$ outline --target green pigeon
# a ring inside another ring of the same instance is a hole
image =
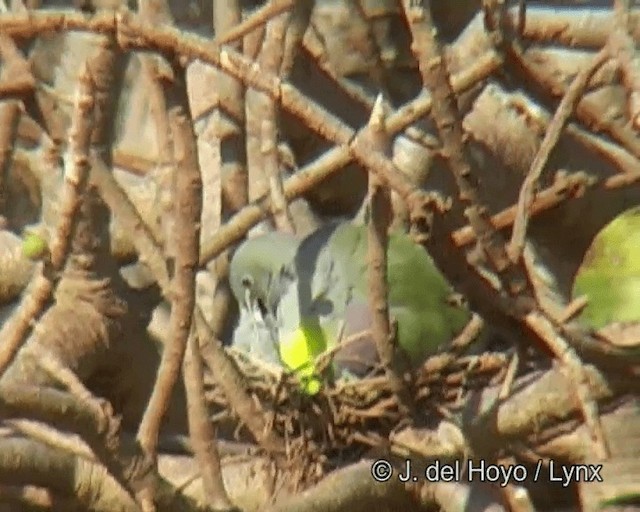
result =
[[[579,268],[573,284],[572,297],[586,296],[588,302],[579,317],[582,322],[593,329],[597,330],[614,323],[627,324],[640,322],[640,207],[635,207],[625,211],[611,221],[596,235]]]
[[[232,292],[239,306],[240,317],[233,335],[232,346],[273,364],[281,364],[278,348],[275,328],[273,324],[278,301],[287,283],[284,277],[284,270],[294,257],[300,242],[295,236],[283,232],[273,231],[245,240],[233,254],[229,270],[229,281]]]
[[[261,283],[253,293],[262,295],[264,307],[262,318],[269,319],[261,325],[273,333],[270,337],[262,332],[263,339],[270,338],[276,346],[282,363],[297,373],[310,393],[318,389],[315,363],[318,357],[330,349],[336,349],[332,360],[337,376],[361,377],[377,365],[377,352],[370,332],[372,317],[368,296],[367,227],[345,222],[327,224],[299,242],[291,241],[286,250],[276,256],[265,253],[283,249],[268,241],[258,247],[258,238],[251,244],[257,249],[241,246],[232,260],[230,277],[235,296],[243,309],[242,283],[236,282],[239,276],[250,276],[244,283]],[[414,243],[406,234],[393,232],[389,238],[388,256],[389,312],[397,327],[397,341],[402,359],[412,366],[417,366],[460,332],[470,319],[471,313],[455,296],[454,291],[426,251]],[[294,254],[289,262],[283,264],[294,245]]]

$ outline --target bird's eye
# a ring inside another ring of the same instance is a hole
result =
[[[250,276],[246,275],[242,277],[241,282],[242,286],[246,288],[250,288],[252,286],[253,282]]]

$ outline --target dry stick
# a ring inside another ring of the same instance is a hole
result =
[[[223,481],[219,454],[215,440],[215,433],[204,396],[203,374],[204,370],[202,358],[195,330],[192,330],[185,356],[184,367],[184,380],[186,389],[188,421],[191,441],[202,477],[203,486],[208,505],[216,510],[231,510],[233,506],[226,492]]]
[[[182,70],[179,76],[175,76],[173,82],[167,85],[166,90],[169,123],[173,142],[176,187],[174,245],[176,249],[174,274],[171,284],[171,308],[170,325],[171,337],[164,349],[155,384],[148,404],[138,430],[138,439],[142,447],[155,458],[160,427],[162,419],[168,408],[174,386],[178,379],[185,352],[190,329],[195,301],[195,269],[193,259],[197,261],[201,204],[201,181],[195,144],[195,135],[190,124],[188,107],[186,107],[186,94]]]
[[[54,448],[62,450],[91,461],[98,461],[90,448],[81,438],[61,432],[44,423],[21,419],[15,420],[5,420],[6,424],[11,428],[24,435]]]
[[[293,7],[297,0],[272,0],[254,12],[251,16],[241,23],[214,39],[214,44],[225,44],[239,39],[246,35],[255,29],[267,23],[272,18]]]
[[[435,34],[429,10],[421,6],[410,8],[405,1],[405,10],[413,38],[412,48],[418,59],[425,86],[430,87],[435,101],[432,111],[449,165],[453,173],[460,192],[460,199],[469,205],[466,211],[470,224],[498,274],[507,279],[509,295],[516,299],[525,298],[524,304],[516,304],[516,309],[510,313],[518,317],[541,338],[572,375],[576,383],[576,388],[585,420],[593,435],[598,456],[605,457],[607,451],[604,435],[597,412],[597,406],[592,397],[581,361],[565,339],[559,335],[551,321],[539,311],[529,279],[520,262],[513,264],[509,261],[504,244],[492,224],[486,208],[480,201],[465,150],[463,134],[456,103],[448,79],[448,74]]]
[[[368,224],[368,272],[369,300],[372,313],[373,335],[379,359],[387,372],[392,388],[398,397],[401,408],[410,409],[410,398],[395,357],[395,345],[397,340],[390,321],[388,299],[389,294],[387,268],[388,231],[392,216],[390,191],[383,185],[379,177],[372,173],[369,177],[369,198],[370,218]],[[387,152],[389,147],[389,137],[385,127],[385,112],[382,95],[380,93],[372,111],[369,122],[370,138],[372,150],[376,151]]]
[[[561,203],[567,199],[581,196],[585,188],[591,185],[591,178],[586,177],[581,173],[577,173],[566,176],[557,177],[553,184],[537,193],[531,206],[530,211],[532,215],[545,211]],[[515,205],[506,208],[492,216],[491,222],[496,229],[503,229],[513,225],[517,207]],[[467,245],[476,241],[476,235],[472,227],[467,225],[453,232],[452,237],[457,246],[462,246]],[[634,179],[640,179],[640,173],[638,173]]]
[[[176,80],[169,92],[170,103],[169,116],[177,165],[176,190],[176,214],[175,225],[176,231],[187,231],[175,238],[176,256],[176,273],[174,279],[175,286],[171,314],[171,321],[178,302],[185,300],[180,317],[174,325],[180,325],[189,342],[185,362],[184,379],[187,397],[189,431],[193,448],[202,473],[204,491],[208,503],[216,509],[231,509],[232,505],[227,495],[222,478],[220,460],[204,394],[202,358],[193,327],[193,313],[195,305],[195,288],[196,270],[198,266],[200,241],[200,221],[202,213],[202,180],[198,159],[197,144],[190,113],[184,70],[175,69]],[[178,276],[181,272],[182,276],[179,283]]]
[[[260,158],[271,197],[272,212],[277,229],[295,234],[293,221],[282,189],[282,176],[278,151],[278,108],[274,100],[267,95],[255,94],[253,107],[261,112],[255,120],[253,124],[259,124],[258,136],[260,140]],[[279,75],[284,55],[284,44],[290,20],[283,16],[270,20],[267,25],[264,43],[258,61],[266,71]],[[252,106],[247,104],[249,110]]]
[[[59,212],[58,225],[51,241],[49,258],[43,262],[43,268],[36,275],[34,284],[10,319],[5,323],[0,331],[0,376],[4,373],[23,343],[33,321],[42,313],[54,290],[58,274],[64,267],[70,250],[71,240],[77,221],[77,214],[80,204],[80,197],[85,188],[89,169],[88,157],[92,134],[94,99],[93,83],[89,72],[85,64],[80,74],[70,132],[71,163],[66,169]]]
[[[295,229],[291,215],[289,211],[283,188],[282,177],[277,146],[277,134],[275,118],[277,113],[275,108],[270,108],[271,113],[269,118],[263,120],[261,134],[262,141],[261,148],[263,162],[268,179],[272,213],[277,229],[284,232],[295,234]],[[272,102],[270,107],[275,107]]]
[[[11,165],[20,118],[20,103],[16,100],[0,101],[0,216],[4,215],[6,206],[7,194],[7,185],[6,180],[8,171]]]
[[[139,257],[139,261],[147,265],[164,294],[169,297],[170,279],[166,263],[163,256],[162,248],[155,239],[153,234],[138,212],[136,208],[120,185],[113,176],[110,170],[100,158],[93,158],[91,180],[97,187],[102,198],[111,211],[113,216],[117,218],[122,222],[123,228],[129,232]]]
[[[601,458],[606,458],[608,450],[606,441],[598,413],[597,404],[593,398],[585,370],[580,359],[575,351],[561,334],[562,330],[541,310],[540,305],[536,302],[535,306],[526,311],[521,311],[519,315],[521,319],[550,349],[576,383],[576,391],[585,422],[591,433],[597,455]],[[502,0],[485,0],[484,3],[486,24],[489,28],[493,27],[502,34],[502,47],[508,56],[522,59],[522,50],[520,44],[516,41],[507,41],[504,37],[507,19],[503,7]],[[527,291],[529,296],[536,297],[531,280],[527,280]],[[523,262],[519,260],[514,266],[520,267]],[[576,102],[575,106],[579,108],[580,104]]]
[[[239,199],[240,207],[245,206],[248,201],[248,180],[246,154],[243,147],[245,138],[244,126],[245,114],[245,88],[242,82],[217,70],[216,77],[218,102],[215,107],[214,119],[210,122],[217,123],[215,129],[220,133],[220,121],[222,114],[219,104],[223,105],[235,123],[234,132],[228,136],[238,140],[230,145],[233,151],[232,158],[237,166],[229,180],[234,189],[230,195]],[[213,0],[214,30],[216,34],[225,33],[242,24],[242,12],[240,0]],[[242,50],[242,40],[228,43],[230,46],[238,51]],[[215,143],[218,147],[216,151],[221,150],[222,141],[217,136]],[[221,164],[218,172],[223,172]],[[220,184],[224,176],[220,175]]]
[[[264,141],[264,135],[277,137],[275,124],[271,133],[264,131],[263,122],[272,119],[274,124],[277,116],[277,110],[273,100],[269,95],[251,86],[247,91],[245,108],[246,120],[246,147],[249,178],[249,200],[253,200],[270,191],[269,178],[279,175],[278,166],[278,161],[272,163],[269,170],[263,158],[269,154],[269,145],[277,147],[277,140]],[[278,76],[282,55],[282,46],[288,21],[288,14],[282,14],[268,21],[264,34],[263,42],[256,59],[259,66],[268,72]],[[246,54],[253,53],[257,50],[253,45],[246,42],[244,50]],[[276,207],[272,198],[271,205]],[[278,156],[272,152],[271,157]],[[270,169],[272,176],[267,175]],[[282,219],[272,219],[277,222]]]
[[[629,116],[634,126],[638,128],[640,124],[640,60],[637,55],[637,50],[635,42],[628,31],[631,29],[630,18],[630,14],[631,4],[630,0],[614,0],[614,18],[617,26],[611,33],[608,46],[610,50],[610,54],[612,58],[617,58],[622,72],[622,77],[627,90],[627,104]]]
[[[249,395],[243,377],[229,357],[209,326],[200,307],[196,305],[195,320],[200,340],[213,340],[202,348],[217,383],[223,391],[231,407],[238,415],[261,445],[268,451],[279,451],[282,443],[275,434],[265,434],[264,413]],[[93,161],[92,180],[96,184],[103,199],[115,217],[119,219],[125,229],[135,234],[132,239],[141,260],[148,265],[165,298],[171,298],[168,271],[160,248],[138,212],[102,160],[96,157]]]
[[[363,165],[382,175],[384,179],[412,208],[421,209],[433,199],[430,195],[415,188],[410,179],[397,170],[389,160],[377,154],[369,154],[365,147],[359,147],[357,139],[352,141],[354,131],[347,125],[302,94],[293,86],[266,72],[249,59],[228,48],[220,48],[194,36],[186,37],[178,30],[164,26],[152,27],[140,21],[139,17],[129,13],[118,13],[115,17],[99,13],[89,19],[70,13],[62,16],[52,12],[43,17],[41,12],[28,14],[29,24],[21,16],[0,17],[0,28],[5,29],[11,34],[16,31],[16,25],[32,33],[34,25],[51,30],[56,27],[62,30],[78,29],[116,32],[124,48],[155,48],[171,56],[177,52],[219,67],[223,70],[254,88],[266,93],[281,103],[283,107],[298,117],[317,133],[333,142],[348,146],[354,157]]]
[[[165,96],[162,81],[171,75],[170,64],[160,56],[151,54],[140,54],[140,59],[142,79],[148,83],[147,93],[149,113],[155,130],[156,141],[158,149],[158,161],[149,177],[153,180],[157,187],[157,210],[158,222],[149,225],[169,257],[173,254],[170,244],[172,238],[174,213],[173,208],[173,178],[175,171],[173,165],[173,150]],[[142,19],[152,24],[172,23],[173,19],[169,8],[165,0],[141,0],[138,5],[138,11]]]
[[[593,59],[591,63],[578,73],[567,90],[546,130],[544,137],[521,187],[517,207],[511,238],[508,248],[509,257],[513,263],[518,262],[523,254],[527,229],[531,208],[535,198],[535,189],[550,155],[559,140],[562,131],[580,99],[592,76],[609,58],[608,48],[603,48]]]
[[[292,201],[331,176],[353,160],[353,154],[346,145],[339,145],[299,170],[284,183],[284,193],[287,200]],[[237,242],[249,229],[267,216],[270,211],[269,197],[262,197],[241,210],[226,223],[213,238],[204,243],[201,252],[200,264],[204,265],[233,243]],[[395,134],[406,128],[430,111],[432,104],[432,98],[426,91],[420,96],[395,112],[387,120],[387,131],[391,134]],[[489,52],[477,60],[472,67],[452,77],[452,85],[457,92],[463,91],[489,76],[497,67],[499,62],[494,52]],[[366,127],[359,131],[355,137],[354,142],[360,137],[365,137]]]
[[[549,43],[567,47],[579,47],[587,49],[600,49],[607,41],[616,28],[614,14],[610,11],[589,7],[577,8],[573,6],[565,8],[557,7],[550,9],[545,6],[539,7],[527,6],[525,23],[519,32],[522,38],[542,43]],[[630,11],[631,35],[636,40],[640,34],[640,12],[637,8]],[[517,26],[517,13],[511,11],[509,23],[513,26]]]
[[[607,133],[611,138],[636,157],[640,159],[640,140],[631,125],[623,123],[616,119],[612,119],[592,98],[586,97],[575,106],[575,114],[577,119],[593,131]],[[566,88],[564,84],[555,73],[553,68],[542,66],[531,59],[527,59],[524,49],[515,41],[511,41],[510,44],[506,44],[504,48],[508,56],[509,60],[513,61],[520,72],[525,75],[526,79],[536,84],[539,90],[552,95],[562,97],[565,93]],[[508,17],[504,22],[509,22]]]
[[[282,55],[279,72],[280,77],[289,77],[296,57],[302,44],[310,22],[313,9],[315,4],[315,0],[296,0],[291,11],[285,36],[283,43]]]
[[[6,176],[11,164],[14,148],[14,144],[20,119],[20,105],[19,101],[10,99],[2,100],[3,94],[0,89],[0,216],[4,215],[6,203]],[[4,64],[5,69],[13,66],[17,67],[26,65],[22,56],[12,39],[4,36],[0,36],[0,59]]]
[[[511,265],[505,249],[505,245],[498,231],[493,227],[487,206],[481,200],[465,142],[460,116],[440,46],[435,37],[435,30],[429,9],[422,6],[410,7],[414,3],[406,1],[403,4],[413,41],[412,50],[418,60],[424,86],[430,89],[434,100],[431,114],[434,120],[443,146],[441,153],[446,160],[456,182],[461,202],[466,205],[465,214],[488,260],[507,287],[507,291],[512,297],[517,298],[522,295],[527,283],[526,275],[520,265]]]
[[[261,72],[255,65],[236,53],[227,50],[222,51],[216,46],[195,36],[186,37],[178,30],[168,27],[152,27],[140,22],[136,16],[120,14],[115,16],[101,12],[90,18],[72,13],[61,13],[53,11],[39,11],[23,15],[0,16],[0,29],[11,35],[26,37],[45,31],[76,30],[103,32],[116,32],[121,38],[121,45],[140,49],[155,49],[171,55],[177,51],[221,68],[251,85],[259,84],[282,102],[284,107],[301,118],[314,130],[340,146],[330,151],[318,160],[305,167],[306,172],[299,172],[289,179],[290,187],[285,184],[285,194],[288,200],[300,195],[356,158],[365,165],[389,175],[391,186],[413,203],[426,200],[424,194],[411,195],[415,188],[407,179],[394,169],[388,160],[368,155],[365,148],[358,148],[358,137],[352,140],[355,132],[335,118],[327,118],[325,111],[295,91],[292,87],[282,84],[274,77]],[[238,214],[235,221],[227,223],[212,241],[205,243],[201,256],[201,264],[205,264],[227,247],[241,238],[249,228],[264,218],[267,209],[261,204],[269,200],[261,199],[257,204],[251,205]],[[501,64],[494,52],[489,52],[477,59],[473,66],[455,76],[451,83],[457,92],[465,90],[492,73]],[[431,96],[424,94],[402,108],[388,119],[388,129],[391,134],[395,134],[429,112],[432,105]],[[136,36],[127,38],[125,32]]]

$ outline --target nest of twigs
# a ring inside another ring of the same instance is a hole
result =
[[[305,393],[295,375],[281,368],[265,363],[233,348],[226,349],[244,376],[248,390],[261,405],[267,416],[267,426],[285,440],[287,457],[290,461],[304,459],[311,470],[307,477],[319,476],[318,469],[333,467],[357,460],[370,449],[387,449],[389,436],[396,430],[410,425],[418,426],[435,425],[444,417],[450,417],[462,406],[468,393],[503,381],[510,357],[501,352],[487,352],[477,355],[459,356],[453,351],[444,351],[427,359],[423,365],[404,377],[412,402],[412,410],[408,411],[403,405],[383,369],[379,367],[364,378],[356,380],[332,380],[327,374],[320,392],[312,396]],[[244,440],[243,426],[231,411],[224,393],[213,384],[206,395],[219,425],[233,426],[233,436]]]

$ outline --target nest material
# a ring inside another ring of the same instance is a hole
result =
[[[369,448],[386,448],[390,434],[402,426],[434,424],[448,412],[460,408],[468,392],[502,381],[509,362],[507,355],[499,352],[489,352],[478,355],[459,357],[445,351],[428,359],[407,381],[411,395],[415,400],[415,415],[407,416],[382,368],[363,379],[330,381],[326,379],[320,392],[312,396],[304,394],[295,376],[278,367],[263,362],[233,348],[226,349],[243,373],[248,390],[260,403],[268,417],[267,426],[286,440],[288,462],[299,467],[305,466],[307,475],[300,475],[303,480],[316,480],[327,468],[358,460]],[[223,392],[212,384],[206,395],[219,424],[235,423],[235,435],[239,438],[243,437],[243,430],[231,412]]]

